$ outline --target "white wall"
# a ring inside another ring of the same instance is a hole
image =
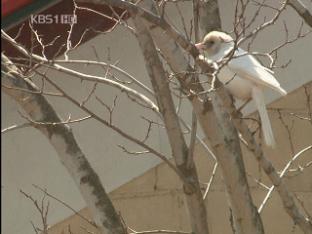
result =
[[[19,193],[19,188],[36,195],[40,194],[30,186],[36,184],[46,188],[53,194],[60,198],[79,210],[85,206],[78,191],[48,141],[36,130],[32,128],[26,128],[5,134],[2,139],[3,147],[3,162],[2,166],[3,172],[2,186],[3,198],[4,225],[3,229],[4,233],[26,233],[33,233],[29,220],[37,215],[32,204]],[[94,120],[88,120],[72,126],[75,136],[83,151],[87,156],[91,164],[100,177],[107,191],[111,191],[160,162],[155,156],[151,155],[132,156],[125,153],[116,145],[120,144],[126,146],[130,151],[143,150],[137,146],[129,142]],[[105,60],[107,52],[106,48],[110,46],[112,61],[120,58],[120,66],[128,69],[130,73],[146,83],[146,73],[144,69],[144,64],[134,37],[130,34],[118,29],[112,34],[98,37],[85,44],[72,54],[73,58],[88,59],[96,59],[90,47],[95,45],[101,57]],[[113,88],[99,85],[97,95],[110,106],[116,94],[120,96],[117,101],[117,105],[114,115],[113,121],[130,134],[134,135],[141,139],[145,136],[147,122],[140,119],[140,115],[157,120],[151,113],[143,108],[127,101],[125,94]],[[81,85],[80,81],[64,75],[60,75],[51,70],[48,74],[69,91],[68,92],[79,100],[83,100],[91,89],[93,85],[85,83]],[[18,114],[19,107],[6,96],[2,94],[2,123],[3,127],[25,122]],[[69,114],[75,119],[86,115],[71,104],[61,98],[49,97],[50,102],[65,120]],[[150,142],[153,147],[165,154],[169,153],[165,135],[160,127],[155,127]],[[51,206],[49,222],[54,223],[70,215],[70,211],[54,204]],[[88,106],[92,108],[96,113],[107,117],[107,111],[93,99]],[[87,72],[104,76],[105,72],[103,68],[87,67],[80,70]],[[78,70],[82,66],[76,66]],[[34,219],[35,223],[40,220]]]
[[[49,192],[65,201],[77,210],[85,206],[78,191],[47,140],[37,131],[31,128],[26,128],[4,134],[2,138],[3,147],[2,166],[3,173],[2,182],[3,225],[2,229],[3,233],[20,234],[20,233],[29,234],[34,233],[29,221],[39,222],[39,218],[32,204],[19,193],[20,188],[40,199],[40,194],[31,185],[36,184],[48,189]],[[107,191],[111,191],[157,164],[159,160],[152,155],[130,156],[122,152],[116,144],[123,144],[131,150],[142,150],[94,120],[89,120],[71,125],[78,142],[101,179]],[[87,59],[96,59],[91,46],[95,46],[102,60],[107,61],[107,48],[110,47],[111,59],[114,62],[119,59],[119,66],[126,69],[130,73],[146,84],[149,84],[143,61],[137,42],[131,33],[121,28],[117,28],[113,33],[96,37],[71,54],[72,58]],[[281,60],[286,60],[291,57],[292,62],[286,70],[276,70],[276,76],[284,88],[289,91],[311,80],[312,68],[311,63],[312,45],[311,41],[312,35],[309,36],[289,46],[281,52]],[[111,103],[116,93],[120,96],[114,119],[124,130],[142,139],[145,134],[147,123],[140,119],[141,114],[156,119],[151,113],[127,100],[124,94],[110,87],[99,85],[96,93],[107,103]],[[49,71],[49,75],[77,99],[82,100],[88,93],[93,85],[78,81],[66,75],[61,75],[53,71]],[[254,48],[260,51],[270,48],[284,38],[283,32],[277,33],[282,27],[281,20],[277,25],[263,32],[255,42]],[[26,121],[17,114],[19,107],[6,96],[2,94],[2,128]],[[65,100],[55,97],[48,97],[55,108],[65,120],[70,113],[73,119],[86,115]],[[152,138],[150,142],[155,148],[168,155],[170,151],[163,129],[155,126]],[[233,12],[233,6],[231,2],[226,0],[220,0],[223,25],[225,30],[230,30],[232,26]],[[51,201],[49,216],[49,223],[53,224],[73,213],[60,205]],[[289,26],[291,35],[297,30],[300,23],[296,13],[290,8],[283,16]],[[86,73],[101,75],[105,73],[104,68],[75,66],[74,67]],[[106,112],[93,98],[88,105],[92,110],[104,116]],[[176,11],[170,8],[169,14],[176,25],[182,26]],[[187,103],[183,105],[182,114],[189,121],[191,111]],[[187,4],[182,8],[187,23],[191,13],[191,6]],[[267,91],[268,102],[279,96],[271,91]],[[308,6],[312,9],[312,4],[309,2]]]

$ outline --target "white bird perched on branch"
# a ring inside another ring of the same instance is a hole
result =
[[[248,100],[253,99],[259,112],[262,125],[262,130],[266,144],[273,147],[275,144],[275,140],[269,118],[264,101],[263,90],[266,86],[284,95],[288,94],[280,85],[273,75],[273,71],[261,65],[256,59],[241,48],[237,48],[234,53],[233,57],[221,68],[217,76],[218,78],[225,86],[234,97],[243,100]],[[234,47],[234,41],[232,37],[224,32],[212,31],[205,36],[202,42],[195,45],[199,50],[206,52],[207,58],[215,62],[219,62],[226,57],[230,55]]]

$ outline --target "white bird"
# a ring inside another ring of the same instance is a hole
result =
[[[269,117],[266,109],[263,92],[264,88],[268,87],[284,95],[288,94],[280,85],[273,75],[273,71],[263,66],[251,55],[239,47],[235,52],[234,55],[226,65],[222,67],[217,76],[219,80],[223,83],[230,93],[236,98],[246,101],[252,99],[255,103],[260,116],[264,138],[267,145],[274,147],[275,141]],[[234,46],[234,41],[232,37],[224,32],[212,31],[205,36],[202,42],[194,45],[201,51],[206,52],[207,58],[215,62],[219,62],[230,53]]]

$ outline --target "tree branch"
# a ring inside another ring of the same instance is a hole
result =
[[[205,90],[198,82],[194,82],[193,76],[189,76],[189,71],[191,75],[193,70],[170,34],[164,34],[161,28],[149,24],[149,28],[155,42],[162,52],[173,72],[177,74],[181,74],[181,71],[187,71],[184,75],[178,75],[178,80],[183,89],[195,94],[187,96],[192,104],[201,125],[206,136],[209,140],[215,152],[216,157],[222,171],[226,186],[231,202],[236,221],[237,229],[243,233],[263,233],[262,223],[257,211],[252,202],[247,182],[243,161],[241,157],[241,152],[237,133],[230,121],[229,115],[224,109],[221,101],[215,92],[211,92],[212,106],[207,97],[199,98],[196,94]],[[196,62],[202,69],[204,73],[210,73],[214,71],[209,65]],[[151,2],[146,1],[147,9],[152,9]],[[193,45],[187,42],[186,48],[191,48]],[[198,51],[195,58],[197,57]]]
[[[254,153],[257,159],[264,170],[271,180],[273,184],[278,185],[278,190],[283,202],[283,204],[287,212],[305,233],[310,233],[312,230],[312,225],[299,210],[297,206],[294,202],[292,193],[287,188],[285,184],[280,179],[273,166],[264,156],[262,151],[256,143],[246,124],[240,119],[234,119],[235,127],[243,134],[244,138],[248,143],[249,147]],[[177,74],[181,74],[181,71],[186,71],[186,74],[194,72],[183,55],[182,51],[177,49],[176,42],[196,59],[198,55],[198,51],[194,52],[191,42],[185,41],[182,42],[174,39],[178,38],[170,33],[165,34],[161,31],[165,30],[163,25],[156,25],[149,17],[145,18],[145,16],[148,12],[144,11],[143,17],[152,24],[150,28],[153,38],[165,57],[172,70]],[[218,133],[213,127],[217,122],[216,117],[212,112],[212,106],[207,102],[201,102],[198,98],[194,98],[191,96],[187,96],[192,103],[204,131],[205,131],[206,135],[216,152],[216,155],[220,161],[220,155],[229,155],[221,151],[224,147],[218,138]],[[233,115],[237,113],[228,95],[223,86],[221,86],[215,90],[223,101],[223,104],[227,111]],[[188,86],[196,93],[203,91],[203,89],[200,84],[194,84],[193,86],[189,86],[192,78],[186,75],[177,77],[181,85],[186,90]],[[254,30],[253,32],[257,32],[273,24],[285,8],[285,3],[283,3],[279,10],[271,20]],[[205,64],[199,64],[204,73],[211,73],[213,69]],[[224,160],[224,164],[219,162],[221,167],[224,165],[224,172],[228,172],[225,168],[229,166],[231,158],[228,160]],[[248,38],[252,34],[248,34],[244,39]],[[237,183],[233,182],[228,185],[230,186]],[[237,212],[241,212],[243,210],[238,208]],[[229,179],[233,179],[232,175],[229,175]],[[253,216],[251,215],[247,217],[255,217],[259,215]],[[120,1],[116,0],[116,4]],[[256,210],[251,213],[257,212]],[[246,213],[243,214],[244,218]],[[219,98],[217,95],[215,98]]]
[[[56,125],[36,125],[37,129],[46,136],[56,151],[60,159],[72,177],[80,191],[86,203],[92,212],[95,222],[103,234],[126,234],[125,230],[115,209],[112,203],[100,181],[99,177],[92,168],[83,152],[81,150],[70,128],[67,124],[60,124]],[[4,92],[18,102],[21,107],[26,111],[33,120],[40,122],[62,122],[48,101],[42,95],[13,89],[4,89]],[[2,54],[2,72],[2,82],[13,87],[38,91],[38,89],[31,81],[20,76],[20,72],[5,55]]]
[[[289,0],[288,3],[288,5],[290,5],[304,20],[311,28],[312,26],[312,15],[309,11],[307,7],[299,0]]]
[[[279,178],[283,178],[286,174],[293,162],[307,151],[312,149],[312,145],[309,146],[303,149],[295,155],[293,157],[287,164],[284,168],[279,176],[281,177]],[[270,197],[272,193],[274,190],[275,186],[274,185],[269,188],[269,192],[267,194],[265,198],[258,209],[258,212],[261,213],[266,203]]]
[[[312,232],[312,223],[308,220],[304,216],[297,206],[295,202],[293,193],[289,191],[284,181],[280,177],[276,171],[276,170],[270,161],[265,157],[263,152],[259,145],[256,142],[252,134],[246,125],[242,120],[235,110],[232,110],[234,123],[237,128],[241,133],[244,139],[247,143],[248,148],[254,155],[256,159],[259,163],[273,184],[276,188],[279,194],[282,201],[284,207],[286,211],[292,219],[301,229],[305,234],[308,234]]]
[[[216,0],[200,0],[199,3],[199,10],[200,26],[202,37],[211,31],[216,30],[218,31],[221,30],[221,20],[219,12],[219,8],[218,1]]]
[[[2,30],[1,31],[1,37],[6,40],[12,45],[20,52],[26,56],[31,58],[39,63],[39,64],[47,66],[53,69],[70,75],[77,78],[90,81],[107,84],[120,90],[127,93],[129,96],[134,97],[134,100],[138,100],[143,103],[147,107],[155,111],[158,111],[158,107],[147,97],[139,92],[115,81],[103,77],[95,76],[91,75],[80,72],[61,66],[38,55],[30,53],[24,48],[20,45],[12,38]]]
[[[184,193],[186,197],[191,222],[191,226],[194,233],[203,234],[208,234],[209,232],[207,222],[207,216],[205,206],[203,201],[197,173],[194,163],[192,167],[188,168],[188,149],[181,128],[178,117],[176,113],[167,78],[161,62],[159,58],[152,38],[140,16],[134,16],[134,23],[137,30],[137,37],[144,57],[146,62],[146,67],[150,77],[157,99],[160,111],[163,117],[173,154],[177,167],[181,172],[185,178],[183,182],[184,188]]]
[[[2,132],[3,134],[11,131],[27,127],[31,127],[32,125],[29,123],[22,123],[24,124],[17,125],[13,125],[8,127],[1,130],[1,134]]]

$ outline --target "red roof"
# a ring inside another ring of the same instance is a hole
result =
[[[32,0],[1,0],[1,4],[2,8],[1,13],[2,17],[5,16],[6,16],[17,10],[30,3],[34,1]]]
[[[90,11],[80,10],[77,9],[76,13],[77,21],[74,25],[71,37],[71,41],[74,47],[79,41],[83,43],[89,40],[99,34],[99,31],[104,32],[114,26],[116,22],[110,19],[101,16]],[[67,38],[70,27],[68,23],[64,24],[59,22],[54,21],[50,23],[33,22],[33,27],[41,37],[43,45],[44,44],[54,43],[46,47],[45,52],[47,58],[52,59],[64,53]],[[29,18],[5,31],[14,38],[19,35],[16,39],[17,42],[23,45],[26,49],[31,50],[37,54],[42,54],[42,49],[38,42],[34,41],[32,35],[29,25]],[[53,16],[53,20],[62,15],[71,15],[73,11],[74,7],[72,0],[63,0],[40,12],[40,15],[47,16]],[[90,3],[82,3],[78,5],[93,9],[113,18],[116,17],[115,16],[110,7],[102,4],[99,5]],[[8,57],[21,57],[22,55],[11,45],[3,39],[1,38],[2,50]],[[31,0],[18,1],[16,0],[2,0],[2,2],[36,2]],[[124,12],[122,9],[114,8],[115,12],[120,15]],[[127,14],[122,16],[126,19],[128,16]],[[14,9],[17,9],[16,4]],[[23,5],[19,5],[20,8]]]

